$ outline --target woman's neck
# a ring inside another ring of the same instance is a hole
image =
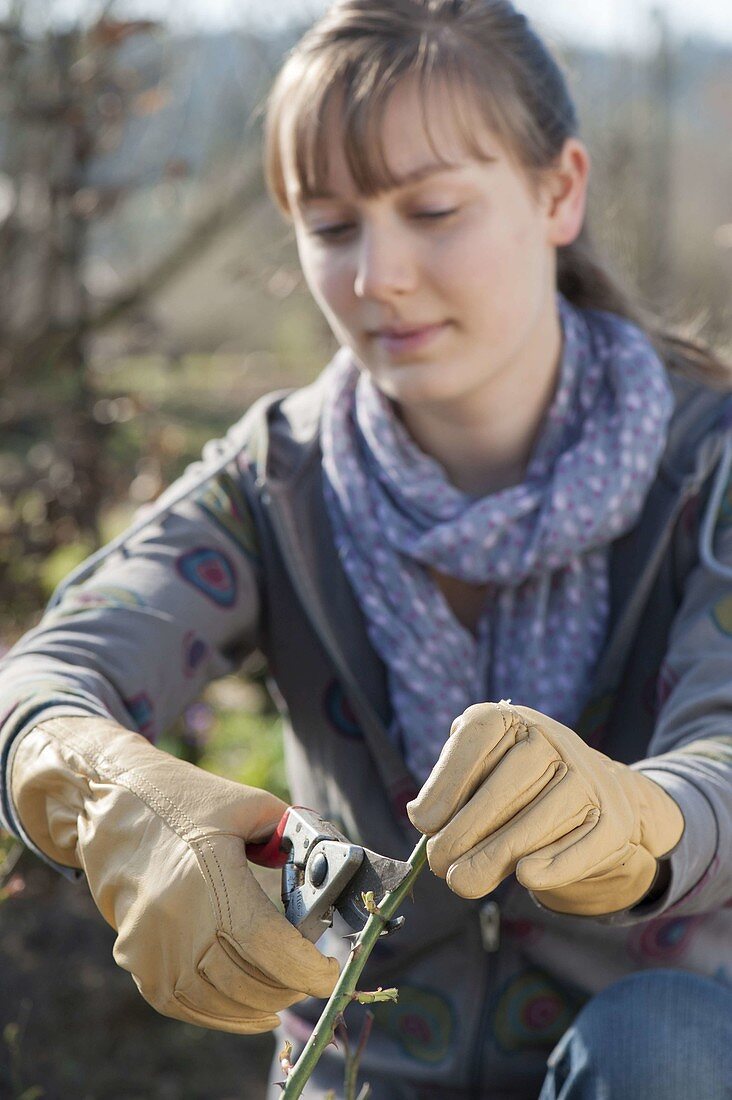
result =
[[[532,345],[523,349],[521,361],[509,364],[481,388],[451,403],[437,406],[402,407],[398,410],[401,419],[418,446],[442,465],[450,482],[462,491],[474,496],[483,496],[520,483],[523,479],[546,414],[553,400],[558,380],[562,346],[561,326],[557,313],[553,312],[539,329]]]

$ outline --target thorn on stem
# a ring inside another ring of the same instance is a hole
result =
[[[334,1036],[337,1029],[338,1032],[338,1036],[343,1046],[345,1055],[347,1061],[350,1056],[350,1044],[348,1034],[348,1030],[342,1014],[340,1014],[334,1026]]]

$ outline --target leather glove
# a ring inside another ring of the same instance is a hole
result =
[[[511,873],[545,906],[558,912],[596,916],[624,910],[638,903],[655,883],[659,859],[675,848],[684,830],[684,817],[676,802],[653,780],[589,747],[574,731],[535,710],[502,702],[471,705],[455,722],[437,763],[416,799],[407,806],[411,822],[427,836],[429,867],[456,893],[467,898],[483,897]]]
[[[279,1022],[276,1012],[309,995],[328,998],[340,974],[337,961],[324,956],[291,925],[266,896],[248,867],[244,843],[269,837],[287,806],[272,794],[217,777],[157,749],[144,739],[105,719],[72,717],[49,719],[21,738],[12,763],[11,789],[19,819],[37,847],[56,862],[84,869],[94,899],[106,921],[118,932],[113,952],[116,962],[131,973],[143,997],[160,1013],[197,1025],[245,1034],[272,1030]]]

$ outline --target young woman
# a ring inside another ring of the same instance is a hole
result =
[[[732,534],[725,494],[732,458],[728,373],[703,350],[644,327],[594,257],[583,226],[589,163],[562,75],[522,15],[504,0],[339,0],[291,54],[271,95],[266,153],[272,192],[293,224],[305,278],[343,348],[312,387],[262,400],[130,532],[89,565],[7,659],[1,675],[4,823],[68,874],[85,874],[100,911],[118,932],[114,955],[155,1008],[179,1019],[246,1034],[281,1026],[295,1044],[305,1040],[329,993],[347,946],[331,933],[315,949],[275,911],[248,870],[245,843],[268,836],[285,807],[269,793],[242,787],[170,758],[150,743],[209,679],[236,668],[254,647],[264,651],[290,724],[285,741],[293,800],[317,809],[368,848],[403,858],[426,832],[432,873],[422,875],[404,930],[376,950],[364,981],[400,987],[399,1005],[379,1007],[363,1066],[375,1100],[414,1098],[721,1098],[732,1086],[731,920],[732,758]],[[342,1067],[334,1050],[321,1062],[308,1096],[341,1093]]]

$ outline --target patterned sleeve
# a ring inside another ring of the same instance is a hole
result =
[[[42,717],[95,714],[109,717],[154,741],[210,680],[235,669],[258,644],[261,570],[256,533],[247,496],[253,483],[245,450],[237,451],[236,440],[242,433],[241,421],[223,443],[208,444],[202,462],[194,464],[149,512],[148,522],[136,524],[119,549],[109,554],[87,580],[68,589],[61,600],[0,662],[0,824],[28,842],[13,812],[7,784],[14,743]]]
[[[682,808],[686,824],[682,839],[670,857],[671,883],[663,898],[652,905],[631,910],[632,919],[646,919],[660,915],[687,915],[710,912],[732,904],[732,663],[732,490],[729,486],[713,521],[713,560],[695,566],[686,583],[683,600],[672,629],[662,674],[666,696],[646,759],[631,765],[662,785]]]

